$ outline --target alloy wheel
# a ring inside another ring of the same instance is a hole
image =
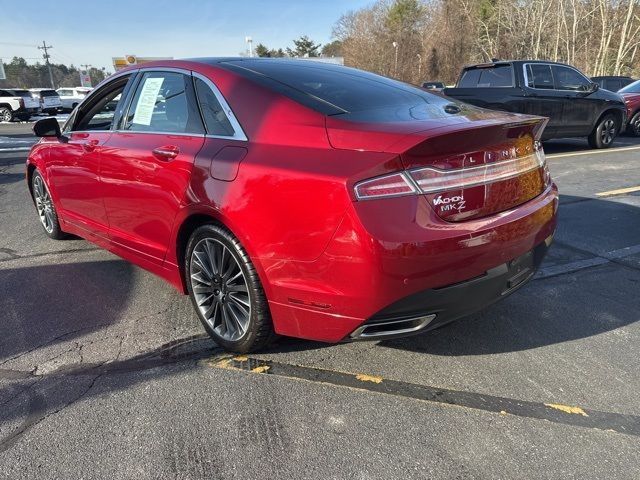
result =
[[[12,118],[12,114],[11,111],[7,108],[0,108],[0,121],[6,122],[10,122]]]
[[[636,115],[636,117],[634,117],[634,120],[632,126],[633,132],[636,136],[640,136],[640,115]]]
[[[601,132],[601,139],[603,144],[608,145],[614,140],[616,132],[616,125],[614,119],[607,119],[603,124]]]
[[[48,233],[52,233],[54,228],[53,207],[53,203],[48,190],[41,176],[37,175],[34,180],[34,198],[39,217],[43,226]]]
[[[251,316],[251,301],[248,290],[247,282],[239,263],[228,247],[216,239],[204,238],[198,242],[192,251],[189,276],[194,297],[199,311],[211,329],[225,341],[237,341],[246,334]]]

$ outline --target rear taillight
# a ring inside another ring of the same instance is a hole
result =
[[[355,191],[356,197],[360,200],[387,197],[394,197],[419,193],[417,188],[413,182],[408,178],[405,172],[401,172],[375,178],[358,183],[355,187]]]
[[[360,200],[364,199],[417,194],[433,194],[504,181],[520,176],[537,169],[544,168],[545,185],[550,182],[545,156],[542,146],[536,141],[532,153],[522,156],[467,168],[447,169],[441,169],[433,167],[414,169],[368,180],[358,183],[355,187],[356,197]]]
[[[19,99],[19,104],[20,108],[25,108],[25,104],[23,99]]]

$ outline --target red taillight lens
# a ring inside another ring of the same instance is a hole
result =
[[[25,104],[23,99],[19,99],[19,102],[20,108],[25,108]]]
[[[391,197],[407,195],[418,193],[418,191],[414,184],[406,177],[406,174],[401,172],[364,181],[355,186],[355,191],[356,197],[360,200],[385,197]]]

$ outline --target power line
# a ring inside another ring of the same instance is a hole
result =
[[[37,48],[44,51],[43,56],[44,59],[48,69],[50,80],[51,85],[52,89],[55,89],[55,86],[52,73],[51,66],[49,60],[50,56],[48,52],[48,49],[50,49],[54,47],[50,45],[46,45],[46,43],[44,40],[42,46],[38,46]]]

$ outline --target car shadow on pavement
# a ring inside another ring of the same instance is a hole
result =
[[[17,174],[13,173],[6,173],[0,172],[0,185],[13,183],[26,180],[25,179],[25,177],[24,173]]]
[[[0,365],[10,359],[36,349],[69,340],[117,322],[122,309],[126,306],[130,294],[134,266],[127,262],[117,260],[33,266],[0,270],[0,311],[3,319],[0,325]]]

